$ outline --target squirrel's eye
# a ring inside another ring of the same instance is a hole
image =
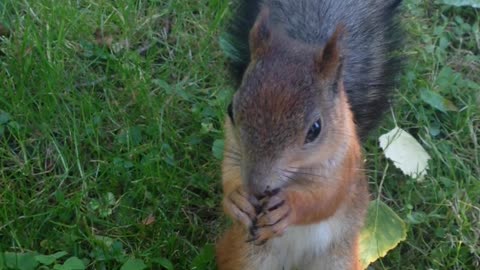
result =
[[[321,130],[321,121],[320,119],[313,123],[313,124],[308,131],[307,135],[305,139],[305,143],[310,143],[314,141],[319,135]]]
[[[227,111],[228,114],[232,123],[233,125],[234,123],[233,112],[232,108],[232,104],[231,102],[228,106]]]

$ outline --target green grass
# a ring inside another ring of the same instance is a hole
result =
[[[219,161],[211,150],[215,140],[221,139],[223,113],[232,91],[225,69],[225,61],[217,42],[229,5],[228,0],[191,0],[173,1],[133,0],[103,1],[5,0],[0,3],[0,23],[10,29],[11,35],[0,41],[0,251],[51,254],[61,250],[70,253],[64,259],[73,256],[83,259],[91,269],[117,269],[129,258],[141,258],[151,269],[159,269],[169,261],[178,269],[212,269],[212,245],[223,224],[219,205],[221,197]],[[402,175],[383,155],[377,143],[378,136],[394,127],[393,117],[389,114],[382,126],[372,135],[365,148],[372,193],[390,205],[408,225],[408,239],[374,265],[373,269],[479,269],[480,261],[480,158],[478,137],[480,132],[480,50],[479,11],[469,8],[456,8],[410,0],[404,6],[403,23],[408,34],[404,54],[410,59],[401,80],[393,114],[397,124],[415,136],[432,156],[429,173],[422,183]],[[435,91],[453,103],[459,110],[441,112],[425,102],[419,94],[424,89]],[[98,28],[105,38],[93,36]],[[104,46],[111,36],[113,46]],[[155,217],[154,223],[146,222],[149,217]]]

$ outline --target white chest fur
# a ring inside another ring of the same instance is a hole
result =
[[[268,244],[268,252],[256,261],[252,269],[265,270],[293,270],[312,261],[323,254],[343,229],[337,218],[333,217],[320,223],[306,226],[295,226],[288,228],[283,236],[273,239]]]

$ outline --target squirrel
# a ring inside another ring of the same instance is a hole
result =
[[[359,258],[359,233],[363,225],[369,200],[368,183],[363,167],[362,141],[375,126],[390,104],[395,79],[400,69],[400,58],[390,53],[399,48],[398,28],[396,18],[401,0],[240,0],[225,39],[230,54],[232,71],[238,87],[228,108],[224,123],[225,133],[224,158],[222,165],[223,210],[234,222],[218,240],[216,246],[216,259],[219,270],[276,270],[361,269]]]

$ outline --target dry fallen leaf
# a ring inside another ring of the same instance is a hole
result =
[[[391,250],[397,246],[399,242],[404,241],[407,235],[407,230],[405,222],[387,205],[378,199],[370,202],[368,208],[365,224],[360,234],[359,243],[360,262],[362,266],[362,269],[367,269],[367,266],[378,259],[383,257]]]
[[[147,226],[152,224],[154,223],[156,219],[155,218],[151,213],[149,216],[142,221],[142,224]]]
[[[100,46],[104,46],[110,48],[111,48],[113,41],[113,36],[110,34],[108,34],[103,31],[99,28],[97,28],[94,34],[95,40],[97,45]]]
[[[114,38],[112,34],[111,33],[107,33],[103,31],[99,28],[97,28],[94,34],[95,40],[95,44],[102,47],[105,47],[112,50],[115,53],[117,53],[124,49],[129,49],[130,47],[130,41],[127,39],[122,40],[117,42],[114,42]]]
[[[428,167],[428,161],[431,157],[417,141],[414,137],[407,132],[397,127],[392,130],[379,138],[380,145],[383,150],[386,157],[393,161],[395,166],[401,170],[405,174],[415,178],[421,181],[426,174]]]

